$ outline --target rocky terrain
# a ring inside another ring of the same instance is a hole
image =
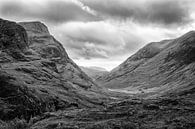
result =
[[[195,109],[194,111],[195,105],[194,100],[190,99],[184,95],[179,94],[178,97],[174,96],[168,96],[155,99],[142,100],[140,99],[132,99],[124,100],[108,104],[105,109],[95,108],[89,109],[91,110],[85,109],[79,109],[59,111],[58,112],[45,114],[36,119],[32,125],[30,129],[54,129],[52,128],[59,129],[194,129],[195,127]]]
[[[108,71],[106,69],[98,67],[86,67],[80,66],[80,67],[87,75],[93,79],[99,78],[99,77],[104,75],[108,73]]]
[[[195,67],[194,62],[195,32],[190,32],[174,40],[166,40],[161,42],[149,44],[127,60],[111,72],[106,75],[100,76],[96,81],[102,85],[98,85],[86,74],[70,59],[62,45],[50,34],[46,25],[40,22],[31,22],[17,23],[0,19],[0,129],[195,129],[195,112],[194,77]],[[102,86],[113,88],[109,91]],[[121,88],[117,92],[112,89]]]
[[[39,22],[17,23],[4,20],[0,19],[0,89],[0,119],[5,120],[10,120],[14,118],[22,118],[29,119],[32,117],[45,112],[52,111],[73,107],[92,107],[96,106],[101,105],[102,101],[101,97],[102,98],[106,97],[106,93],[105,96],[102,88],[100,88],[69,58],[65,50],[61,44],[50,34],[47,28],[43,23]]]

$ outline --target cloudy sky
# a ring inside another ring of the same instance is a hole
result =
[[[195,0],[0,0],[0,17],[6,19],[17,21],[42,21],[49,27],[50,33],[56,37],[64,46],[69,55],[78,65],[87,66],[98,66],[110,70],[120,64],[127,58],[149,42],[158,41],[165,39],[175,38],[191,30],[195,30]]]

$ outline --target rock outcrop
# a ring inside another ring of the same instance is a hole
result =
[[[106,98],[106,93],[91,80],[68,56],[64,48],[49,32],[47,27],[42,22],[36,22],[16,23],[0,19],[0,115],[0,119],[5,120],[10,120],[14,118],[24,118],[28,120],[32,117],[50,111],[54,111],[73,107],[77,108],[86,107],[102,106],[102,98]]]
[[[14,22],[12,22],[5,20],[0,19],[0,34],[1,40],[0,38],[1,43],[0,46],[1,44],[0,48],[1,50],[5,50],[10,51],[14,49],[14,50],[23,51],[28,47],[28,41],[27,34],[25,30],[22,26],[19,25]]]
[[[27,34],[25,30],[22,26],[19,25],[14,22],[12,22],[5,20],[0,19],[0,51],[1,51],[0,55],[3,55],[1,56],[0,57],[0,62],[4,62],[8,61],[9,62],[15,60],[24,60],[23,52],[28,48],[28,39]]]

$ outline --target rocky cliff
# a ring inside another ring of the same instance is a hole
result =
[[[106,96],[102,89],[100,88],[69,58],[61,43],[58,42],[49,32],[47,27],[42,22],[29,22],[19,23],[11,22],[6,20],[0,19],[0,115],[0,119],[5,120],[9,120],[15,118],[24,118],[28,120],[32,117],[50,111],[54,111],[74,107],[76,108],[87,107],[101,106],[102,102],[101,98],[106,98]]]

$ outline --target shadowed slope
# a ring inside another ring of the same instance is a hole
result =
[[[106,99],[106,96],[102,89],[97,86],[68,56],[65,50],[61,44],[50,34],[47,28],[43,23],[37,22],[19,23],[11,22],[0,19],[0,81],[0,119],[7,120],[15,118],[15,117],[29,119],[34,116],[42,114],[44,112],[51,111],[55,111],[61,109],[65,109],[71,107],[76,107],[74,108],[101,106],[102,102],[102,97]]]

